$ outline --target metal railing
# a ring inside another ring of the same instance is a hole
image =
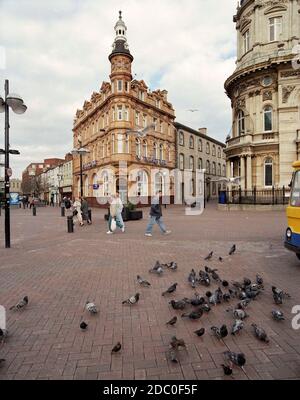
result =
[[[278,188],[273,187],[270,189],[259,189],[259,190],[255,187],[251,190],[243,190],[240,188],[236,190],[226,190],[226,204],[239,204],[262,205],[285,205],[289,203],[290,190],[284,187]]]

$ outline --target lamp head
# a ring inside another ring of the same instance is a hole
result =
[[[7,96],[6,101],[7,105],[12,108],[13,111],[17,114],[24,114],[27,109],[27,107],[24,103],[23,99],[18,94],[10,93]]]

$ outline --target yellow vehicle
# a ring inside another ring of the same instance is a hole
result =
[[[288,226],[285,237],[285,247],[290,250],[296,253],[296,255],[300,260],[300,160],[293,163],[294,172],[292,179],[291,191],[289,204],[286,211],[287,214]]]

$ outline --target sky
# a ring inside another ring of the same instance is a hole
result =
[[[168,90],[168,99],[175,109],[176,121],[195,129],[206,126],[209,135],[223,142],[231,129],[231,112],[230,101],[224,92],[224,81],[235,70],[236,48],[236,31],[232,18],[236,10],[237,0],[211,1],[207,0],[76,0],[0,0],[0,95],[4,96],[4,80],[9,78],[10,92],[20,94],[28,108],[24,115],[10,114],[10,148],[20,150],[20,156],[11,156],[10,162],[13,172],[13,178],[19,178],[28,164],[54,157],[63,158],[72,148],[72,129],[74,116],[77,109],[82,107],[85,100],[89,100],[92,93],[99,90],[103,81],[109,81],[110,65],[108,58],[115,35],[114,28],[120,9],[127,28],[127,39],[131,53],[134,57],[132,71],[138,79],[143,79],[151,90],[164,89]],[[4,114],[0,114],[0,148],[4,147]],[[199,109],[193,113],[188,109]]]

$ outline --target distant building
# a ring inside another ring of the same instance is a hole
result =
[[[198,131],[176,122],[174,125],[176,129],[177,141],[177,166],[181,171],[186,170],[193,170],[193,177],[189,184],[192,186],[187,190],[188,192],[195,195],[196,191],[196,169],[205,169],[205,194],[206,198],[215,198],[218,194],[220,189],[224,189],[224,184],[216,182],[217,178],[221,178],[226,176],[226,157],[224,152],[225,144],[207,135],[207,128],[200,128]],[[182,184],[181,193],[184,194],[184,181]]]
[[[22,194],[22,181],[19,179],[12,178],[11,180],[10,178],[10,192],[12,192]]]

